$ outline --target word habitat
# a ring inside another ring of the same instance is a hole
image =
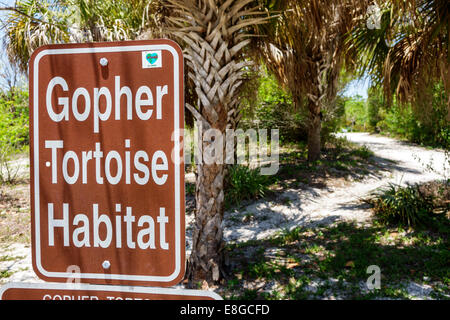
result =
[[[156,249],[155,240],[155,222],[151,215],[141,215],[136,222],[136,216],[132,214],[132,207],[126,207],[126,214],[121,216],[121,204],[116,204],[116,215],[113,223],[108,214],[99,214],[98,204],[92,204],[92,222],[88,215],[80,213],[75,215],[69,213],[69,204],[63,203],[63,219],[58,219],[54,218],[54,204],[49,202],[48,207],[49,218],[48,237],[48,246],[55,246],[55,229],[59,228],[63,229],[63,245],[68,246],[73,245],[78,248],[92,246],[106,248],[110,247],[114,235],[115,241],[114,243],[116,248],[122,248],[122,228],[126,236],[126,246],[131,249],[135,249],[137,244],[139,249]],[[169,245],[166,241],[166,224],[170,221],[165,214],[165,208],[160,208],[157,223],[159,226],[159,247],[165,250],[169,250]],[[100,236],[99,228],[102,224],[107,229],[103,240]],[[137,234],[137,239],[133,236],[134,225],[135,221],[140,229]],[[77,226],[75,229],[69,226]],[[70,219],[72,223],[68,223]],[[72,237],[69,236],[72,232]]]
[[[183,279],[185,268],[185,213],[183,151],[182,137],[172,133],[182,131],[184,123],[183,58],[181,50],[175,42],[162,40],[53,45],[37,48],[30,60],[30,122],[32,239],[33,267],[37,275],[45,281],[64,282],[73,278],[72,266],[79,268],[79,281],[100,285],[173,286]]]

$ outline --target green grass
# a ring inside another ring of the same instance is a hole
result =
[[[14,273],[7,270],[0,270],[0,279],[3,278],[8,278]]]
[[[353,149],[349,154],[350,156],[354,156],[358,157],[362,159],[368,159],[373,156],[374,156],[374,153],[365,145],[358,148]]]
[[[237,297],[238,288],[245,282],[267,282],[276,281],[280,287],[276,294],[260,290],[258,297],[266,299],[276,298],[291,299],[319,299],[331,295],[340,296],[351,299],[370,299],[376,297],[407,298],[407,293],[401,284],[407,281],[414,281],[418,283],[438,281],[443,286],[434,293],[441,298],[445,294],[450,294],[450,272],[448,265],[450,260],[448,232],[440,233],[436,232],[407,230],[389,227],[378,223],[370,227],[360,227],[345,222],[332,226],[313,229],[299,227],[289,231],[284,231],[271,239],[227,246],[227,252],[233,252],[231,259],[240,265],[234,270],[234,274],[239,276],[233,279],[233,285],[225,295]],[[366,268],[371,265],[378,265],[381,270],[381,289],[372,291],[361,290],[360,284],[366,282],[369,275]],[[319,284],[313,291],[309,286],[313,279]],[[251,258],[247,255],[252,252]]]
[[[3,256],[0,256],[0,262],[13,261],[23,259],[26,257],[24,256],[12,256],[7,255]]]

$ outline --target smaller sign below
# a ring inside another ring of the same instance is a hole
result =
[[[0,287],[0,300],[223,300],[220,296],[214,292],[203,290],[180,289],[151,287],[123,286],[99,285],[64,283],[9,283]]]

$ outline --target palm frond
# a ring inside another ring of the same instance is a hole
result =
[[[382,4],[385,11],[381,28],[377,30],[369,30],[364,27],[364,16],[358,28],[351,33],[349,38],[353,48],[359,57],[360,71],[371,73],[375,79],[383,82],[387,101],[391,101],[393,95],[397,96],[400,102],[404,103],[413,101],[421,103],[426,99],[423,88],[430,86],[432,82],[443,81],[447,95],[450,91],[450,45],[449,41],[450,33],[450,2],[446,0],[383,0]],[[390,22],[384,21],[384,16],[389,13]],[[390,43],[386,47],[384,43]]]
[[[189,108],[197,119],[203,122],[205,126],[217,128],[224,131],[226,126],[234,128],[239,120],[240,92],[253,63],[246,59],[244,52],[251,42],[249,30],[252,26],[266,23],[269,18],[253,0],[228,0],[224,1],[192,0],[183,1],[179,0],[166,0],[172,13],[167,19],[170,27],[169,32],[183,43],[189,71],[189,79],[193,82],[198,101],[197,106],[189,105]]]
[[[29,58],[32,52],[39,46],[54,43],[106,41],[117,41],[133,39],[144,33],[148,36],[153,36],[160,33],[159,20],[160,1],[131,0],[103,1],[81,0],[49,0],[45,1],[33,0],[17,1],[15,9],[10,12],[7,18],[7,34],[6,45],[10,61],[18,65],[25,72]]]

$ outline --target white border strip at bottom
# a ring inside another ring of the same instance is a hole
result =
[[[209,297],[215,300],[223,300],[223,298],[214,292],[206,290],[180,289],[170,288],[151,287],[133,286],[98,285],[84,284],[60,283],[8,283],[0,287],[0,300],[3,300],[3,293],[9,289],[25,289],[58,290],[105,291],[115,292],[134,293],[149,294],[172,295],[190,296]]]

